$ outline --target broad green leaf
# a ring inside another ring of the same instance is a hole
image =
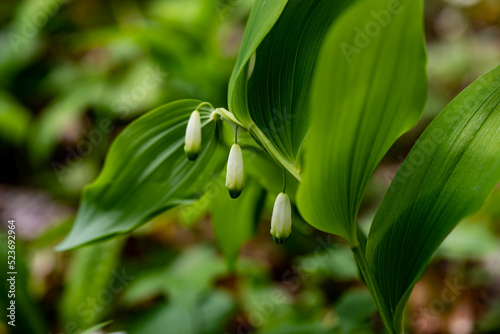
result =
[[[250,239],[255,232],[257,223],[259,221],[266,193],[258,183],[254,180],[246,178],[246,182],[245,189],[237,200],[230,198],[222,182],[212,190],[214,195],[211,208],[213,225],[217,243],[225,257],[229,270],[235,270],[238,257],[244,243]]]
[[[352,246],[357,244],[356,221],[358,211],[365,187],[379,162],[396,139],[415,124],[422,110],[426,94],[425,59],[422,4],[419,0],[393,6],[395,2],[384,0],[364,0],[357,3],[347,10],[334,24],[325,39],[315,70],[311,101],[311,125],[305,153],[307,164],[304,169],[303,181],[298,194],[298,206],[305,219],[316,228],[346,238]]]
[[[399,330],[404,308],[413,287],[423,274],[432,255],[440,244],[461,219],[477,210],[500,180],[500,67],[497,67],[474,82],[454,99],[436,118],[421,136],[401,166],[384,198],[371,226],[366,253],[368,263],[375,277],[387,307],[393,313],[395,330]]]
[[[252,53],[256,51],[255,63],[249,79],[247,79],[247,68],[238,62],[233,75],[234,80],[230,83],[229,106],[236,117],[267,150],[294,175],[299,178],[300,168],[299,155],[308,129],[309,115],[309,96],[313,69],[321,43],[330,25],[345,8],[355,0],[331,1],[314,0],[310,1],[290,0],[271,30],[260,43],[256,50],[243,45],[240,56],[248,62]],[[258,21],[253,21],[246,27],[249,34],[255,30]]]
[[[220,132],[221,120],[211,121],[211,109],[203,105],[199,110],[202,117],[202,149],[197,159],[193,162],[186,159],[184,151],[184,139],[187,122],[191,113],[201,102],[196,100],[183,100],[164,105],[146,114],[130,124],[116,139],[110,149],[103,169],[97,180],[85,189],[72,231],[58,247],[59,250],[68,250],[98,240],[107,238],[130,231],[162,212],[177,205],[190,203],[203,194],[205,184],[214,177],[218,176],[227,158],[227,152],[221,144]]]

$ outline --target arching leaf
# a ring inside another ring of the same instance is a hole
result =
[[[310,0],[312,1],[290,0],[286,2],[275,3],[272,12],[277,12],[286,3],[283,11],[270,31],[260,43],[244,43],[240,55],[246,61],[246,65],[239,61],[230,84],[229,95],[229,107],[236,117],[265,148],[276,159],[296,177],[300,178],[300,168],[299,155],[308,129],[309,119],[309,97],[313,70],[321,43],[330,25],[345,8],[355,0],[332,1]],[[250,21],[246,31],[249,36],[255,36],[254,29],[262,30],[259,20]],[[250,55],[256,52],[255,63],[248,78]],[[256,2],[257,8],[270,6],[272,2]],[[269,18],[264,15],[261,20]]]
[[[432,255],[444,239],[458,223],[461,219],[477,210],[500,180],[500,65],[474,82],[454,99],[427,128],[414,146],[397,173],[373,221],[368,240],[366,253],[367,261],[375,277],[388,309],[393,313],[395,330],[400,328],[403,311],[413,287],[422,275]]]
[[[288,0],[256,0],[252,8],[245,30],[237,61],[230,79],[228,93],[229,106],[231,110],[242,123],[247,124],[251,123],[251,119],[248,113],[247,104],[247,95],[246,88],[247,84],[249,63],[252,56],[259,45],[275,24],[283,10]]]
[[[167,104],[152,111],[130,124],[116,139],[110,149],[103,169],[98,179],[84,190],[78,213],[73,227],[70,233],[58,247],[59,250],[66,250],[98,240],[128,232],[151,219],[158,214],[176,205],[189,203],[203,194],[205,184],[220,173],[227,158],[227,153],[220,142],[220,120],[211,120],[211,108],[204,106],[199,109],[202,120],[202,149],[195,161],[189,161],[184,154],[184,139],[187,122],[191,113],[201,102],[196,100],[183,100]]]
[[[395,140],[414,125],[420,116],[426,96],[425,53],[424,44],[422,3],[418,1],[400,3],[386,0],[364,0],[353,5],[334,23],[325,40],[316,67],[311,99],[311,125],[305,153],[306,159],[302,185],[299,189],[298,204],[301,213],[309,223],[321,230],[342,236],[353,246],[357,245],[356,226],[357,215],[364,190],[376,167]]]

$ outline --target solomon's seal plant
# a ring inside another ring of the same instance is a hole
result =
[[[242,196],[228,203],[215,197],[212,210],[217,241],[232,265],[241,246],[250,237],[249,226],[260,213],[263,192],[277,193],[281,186],[278,175],[284,170],[290,179],[287,193],[278,194],[273,212],[271,233],[280,244],[290,235],[292,204],[309,224],[320,230],[343,237],[351,248],[388,333],[404,333],[405,307],[411,292],[440,243],[463,218],[477,210],[500,180],[500,67],[496,67],[479,78],[455,98],[428,127],[414,146],[393,181],[373,220],[368,236],[359,228],[357,217],[365,189],[376,168],[393,143],[419,120],[426,98],[427,85],[422,1],[362,0],[256,0],[247,23],[238,58],[229,82],[227,108],[214,108],[208,103],[196,100],[185,100],[168,103],[135,120],[121,132],[112,145],[100,176],[85,190],[73,228],[58,249],[66,250],[110,238],[131,231],[167,209],[180,205],[190,205],[203,194],[202,190],[222,173],[228,155],[226,184],[232,197]],[[223,134],[228,125],[241,129],[240,144],[235,141],[231,149]],[[353,45],[357,48],[347,59],[340,45]],[[245,159],[245,177],[242,158],[251,147],[254,159]],[[225,216],[241,216],[239,226]],[[382,25],[373,15],[390,18]],[[362,46],[359,42],[361,32],[366,37]],[[242,194],[244,176],[247,186]]]

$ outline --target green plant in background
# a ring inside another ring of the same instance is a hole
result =
[[[422,1],[375,0],[341,1],[257,0],[252,9],[228,89],[228,110],[197,100],[181,100],[164,105],[144,115],[127,126],[114,141],[99,178],[85,189],[73,229],[57,249],[67,250],[127,233],[169,208],[195,203],[204,193],[210,197],[217,239],[233,270],[239,249],[252,233],[252,226],[260,210],[263,189],[255,184],[255,177],[265,178],[274,171],[256,167],[263,156],[271,156],[273,168],[284,170],[283,192],[278,195],[273,212],[271,232],[278,243],[284,242],[291,230],[291,199],[304,219],[317,229],[343,237],[351,249],[388,333],[402,333],[404,326],[404,309],[413,288],[439,245],[461,219],[477,210],[500,179],[500,67],[496,67],[478,79],[453,100],[429,126],[414,146],[395,176],[366,236],[356,220],[365,188],[379,163],[396,139],[416,124],[424,106],[427,86]],[[222,173],[227,158],[226,185],[235,200],[222,198],[219,191],[211,194],[208,185]],[[255,171],[249,179],[243,171],[248,169]],[[250,147],[253,157],[244,156]]]

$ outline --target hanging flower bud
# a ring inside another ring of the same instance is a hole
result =
[[[274,206],[272,214],[271,224],[271,228],[270,232],[273,237],[274,241],[278,244],[283,244],[291,233],[292,222],[291,215],[291,207],[290,200],[288,195],[282,192],[277,197]]]
[[[235,143],[231,148],[228,160],[227,168],[226,181],[226,186],[228,190],[230,195],[233,199],[238,197],[241,193],[243,189],[244,185],[244,177],[243,158],[241,149],[239,145]]]
[[[201,121],[199,112],[196,110],[192,112],[192,113],[188,122],[185,138],[185,143],[184,150],[189,160],[195,160],[200,152],[201,146],[201,137],[202,139],[201,130]]]

